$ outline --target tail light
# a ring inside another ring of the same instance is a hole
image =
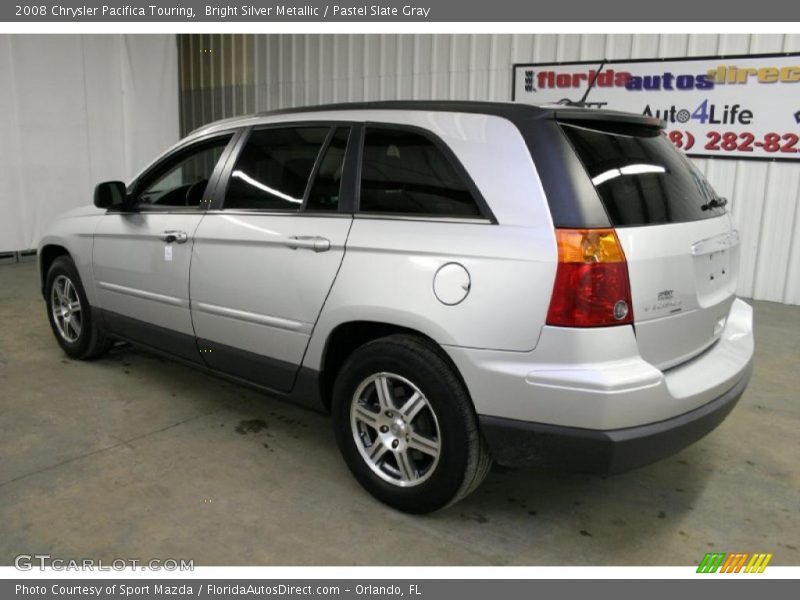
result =
[[[592,327],[634,323],[627,265],[623,250],[614,229],[557,229],[558,261],[555,283],[547,318],[547,325],[574,327]]]

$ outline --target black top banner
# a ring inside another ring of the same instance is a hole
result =
[[[227,1],[223,0],[73,0],[0,2],[0,22],[145,22],[152,21],[175,22],[409,22],[782,22],[800,21],[800,3],[783,0],[760,0],[756,2],[740,0],[671,0],[667,2],[636,0],[576,0],[571,2],[508,0],[383,0],[376,2],[309,0],[302,2],[276,2],[260,0]]]

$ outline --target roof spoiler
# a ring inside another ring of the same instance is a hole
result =
[[[593,122],[601,127],[610,125],[614,123],[659,129],[664,129],[666,126],[666,122],[658,118],[630,113],[599,109],[581,110],[557,109],[553,113],[553,118],[559,122],[570,123],[590,127]]]

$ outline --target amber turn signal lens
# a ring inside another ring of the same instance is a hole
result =
[[[568,263],[606,263],[625,262],[625,257],[614,229],[557,229],[556,234],[559,256],[559,262]]]

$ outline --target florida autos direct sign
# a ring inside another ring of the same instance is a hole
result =
[[[599,61],[549,64],[514,64],[512,97],[514,101],[535,104],[559,102],[563,99],[579,100],[596,74],[595,84],[587,100],[591,103],[605,103],[606,108],[643,114],[663,119],[666,123],[666,134],[675,145],[691,156],[778,160],[800,160],[800,54],[783,54],[628,61],[608,61],[598,74]]]

